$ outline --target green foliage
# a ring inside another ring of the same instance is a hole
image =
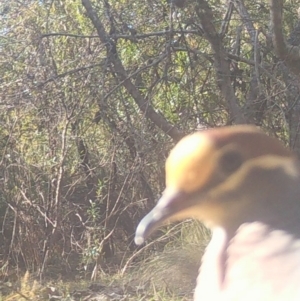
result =
[[[187,1],[182,10],[164,1],[90,1],[103,27],[105,40],[99,38],[98,32],[81,1],[15,1],[0,2],[0,214],[0,220],[3,231],[0,235],[0,259],[3,275],[7,275],[10,269],[37,271],[44,277],[53,262],[64,272],[89,276],[96,265],[103,271],[117,270],[136,251],[132,238],[137,222],[153,204],[164,188],[164,162],[174,143],[170,135],[153,116],[162,118],[171,128],[185,133],[204,128],[232,124],[230,108],[216,79],[215,54],[202,29],[196,10],[197,1]],[[241,17],[235,9],[221,43],[226,51],[237,103],[247,116],[254,106],[255,115],[250,121],[262,126],[270,133],[288,142],[290,132],[296,100],[289,93],[291,85],[280,68],[269,39],[269,10],[267,1],[252,2],[246,1],[245,6],[255,29],[260,45],[261,61],[255,61],[253,41]],[[176,246],[194,242],[200,237],[207,237],[207,233],[186,231],[184,226],[180,233],[175,231],[175,243],[159,244],[159,250],[175,250]],[[217,32],[221,31],[227,8],[223,1],[213,0],[208,2],[213,12],[213,23]],[[289,1],[284,6],[284,32],[287,36],[293,28],[296,16],[296,3]],[[254,74],[258,79],[258,86],[252,91]],[[230,53],[240,57],[241,61],[233,60]],[[155,298],[163,299],[159,291]],[[252,103],[248,100],[257,92]],[[122,73],[118,65],[124,67]]]

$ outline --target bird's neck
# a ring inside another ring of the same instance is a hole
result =
[[[237,204],[241,203],[242,207],[237,205],[235,211],[232,209],[226,214],[224,219],[220,225],[226,232],[229,240],[235,235],[241,225],[248,223],[259,222],[274,230],[280,230],[288,232],[298,238],[300,238],[300,171],[298,177],[291,176],[290,174],[278,172],[271,185],[268,186],[266,183],[262,183],[261,188],[256,190],[253,185],[249,191],[245,188],[243,194],[235,195],[235,203]],[[272,175],[269,173],[269,179],[272,180]]]
[[[256,223],[259,223],[264,225],[271,230],[276,230],[283,231],[292,235],[296,238],[300,238],[300,201],[296,204],[290,203],[285,206],[289,206],[289,210],[285,210],[288,208],[274,208],[266,207],[261,210],[260,214],[255,213],[255,218],[251,218],[251,214],[248,214],[247,219],[244,220],[244,222],[233,222],[229,223],[229,222],[222,226],[226,234],[227,242],[230,242],[232,238],[236,236],[237,232],[245,225]]]

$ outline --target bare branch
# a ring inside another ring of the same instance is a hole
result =
[[[117,53],[115,41],[110,38],[105,31],[104,27],[93,8],[89,0],[82,0],[82,5],[86,8],[87,14],[90,19],[95,27],[98,33],[101,42],[105,44],[107,49],[107,54],[113,66],[115,72],[120,78],[122,82],[123,80],[123,85],[135,101],[139,108],[145,115],[148,118],[157,126],[176,141],[183,137],[183,133],[174,126],[169,123],[163,116],[155,112],[151,104],[149,99],[145,99],[141,93],[138,89],[132,82],[125,69]]]
[[[230,75],[230,61],[227,56],[219,34],[217,32],[215,27],[213,23],[213,15],[212,11],[207,2],[203,0],[199,0],[196,10],[204,32],[204,35],[210,43],[212,48],[214,52],[214,59],[215,67],[216,71],[217,83],[223,96],[227,103],[231,119],[234,123],[239,124],[246,123],[247,121],[239,105],[233,89],[231,84]]]

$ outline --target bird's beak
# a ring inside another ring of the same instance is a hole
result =
[[[142,219],[137,228],[135,238],[135,243],[138,245],[142,244],[150,235],[156,229],[167,221],[171,221],[180,220],[186,217],[190,217],[192,213],[188,211],[193,205],[194,203],[187,193],[184,192],[174,191],[169,192],[167,188],[163,195],[155,207]]]

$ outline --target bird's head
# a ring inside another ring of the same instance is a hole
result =
[[[254,126],[238,126],[213,129],[192,134],[182,139],[171,152],[166,162],[166,188],[161,198],[153,210],[143,218],[136,231],[135,242],[140,245],[154,230],[167,221],[181,220],[187,218],[197,218],[210,227],[222,226],[230,231],[235,231],[242,223],[254,221],[266,218],[272,219],[272,211],[280,212],[285,209],[281,198],[285,197],[288,190],[295,186],[299,186],[298,162],[292,152],[287,149],[277,140],[266,135]]]

